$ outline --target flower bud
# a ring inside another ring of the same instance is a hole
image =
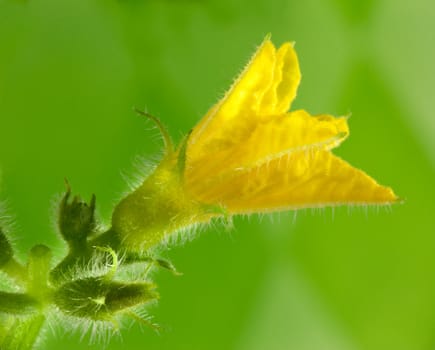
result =
[[[95,215],[95,211],[96,197],[93,195],[89,204],[81,200],[79,196],[75,196],[70,203],[69,198],[72,190],[67,182],[67,190],[60,203],[58,223],[60,231],[63,237],[68,243],[72,244],[86,240],[87,237],[94,232],[96,226]]]
[[[126,283],[107,280],[105,277],[90,277],[66,283],[59,288],[54,296],[54,302],[65,314],[76,317],[85,318],[96,321],[112,321],[114,316],[119,312],[157,299],[158,295],[153,284],[149,283]]]

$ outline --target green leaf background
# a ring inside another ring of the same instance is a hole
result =
[[[132,107],[145,108],[168,126],[173,137],[180,140],[225,90],[269,31],[275,44],[295,40],[303,76],[295,108],[305,108],[312,113],[351,114],[351,137],[335,152],[383,183],[392,186],[406,203],[389,208],[338,208],[235,219],[235,229],[229,232],[222,225],[204,230],[195,240],[165,253],[184,274],[181,278],[161,270],[157,276],[162,301],[149,311],[164,328],[160,335],[139,326],[126,327],[121,337],[114,337],[106,349],[235,350],[435,350],[435,184],[435,119],[434,115],[435,5],[429,0],[346,1],[222,0],[0,0],[0,150],[2,216],[13,215],[14,244],[24,255],[36,242],[50,245],[59,257],[65,250],[53,230],[53,202],[63,190],[63,178],[67,177],[75,190],[87,198],[96,193],[101,217],[108,223],[113,205],[128,189],[126,178],[133,178],[140,173],[133,165],[139,156],[155,158],[162,146],[157,131],[145,120],[136,116]],[[47,329],[43,349],[100,349],[102,345],[90,345],[77,334],[65,333],[51,320],[55,333]]]

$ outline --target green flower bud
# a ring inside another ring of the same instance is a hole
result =
[[[58,308],[68,315],[98,321],[113,321],[113,317],[118,313],[128,309],[157,299],[159,294],[154,290],[155,285],[148,283],[126,283],[107,280],[106,276],[102,277],[93,277],[81,279],[71,282],[66,283],[57,290],[54,295],[54,302]]]
[[[59,229],[63,237],[68,243],[72,244],[85,241],[87,237],[93,233],[96,227],[95,214],[96,197],[93,195],[89,204],[81,200],[79,196],[75,196],[70,203],[69,198],[71,193],[71,189],[68,183],[66,182],[67,190],[60,203],[58,223]]]

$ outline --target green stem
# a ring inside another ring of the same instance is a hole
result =
[[[50,278],[52,283],[57,284],[65,281],[65,278],[68,278],[68,273],[77,269],[78,268],[82,268],[88,265],[92,258],[96,247],[102,247],[109,248],[117,254],[121,254],[120,249],[121,243],[119,237],[112,229],[109,230],[86,242],[86,245],[80,249],[76,249],[70,246],[70,250],[67,256],[51,271]]]
[[[104,247],[108,247],[112,249],[116,252],[119,253],[120,248],[121,244],[121,241],[119,237],[115,231],[111,227],[109,230],[99,235],[88,242],[88,246],[93,247],[97,246]]]
[[[12,325],[8,331],[0,347],[3,350],[32,350],[37,340],[40,333],[42,327],[45,321],[45,316],[41,314],[37,314],[26,319],[17,318]]]

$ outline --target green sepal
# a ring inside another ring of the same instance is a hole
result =
[[[165,126],[162,123],[159,118],[156,117],[145,111],[142,111],[136,108],[134,108],[135,112],[142,116],[143,116],[154,122],[158,128],[162,136],[165,148],[165,156],[171,156],[174,150],[174,145],[171,137],[170,136],[169,132]]]
[[[68,315],[98,321],[112,321],[116,314],[132,307],[138,306],[149,302],[158,299],[158,294],[155,290],[155,285],[150,283],[128,283],[113,281],[108,281],[105,276],[80,279],[63,285],[54,293],[54,302],[58,308]]]
[[[23,315],[38,312],[40,305],[37,300],[26,294],[20,293],[12,293],[4,292],[0,291],[0,312],[3,313],[15,315]]]
[[[155,259],[154,261],[157,266],[165,269],[168,270],[174,274],[174,275],[179,276],[183,275],[183,273],[179,272],[175,267],[169,260],[161,259]]]
[[[138,253],[128,253],[125,257],[123,261],[125,264],[142,263],[146,263],[154,265],[158,267],[163,268],[171,272],[175,275],[178,276],[182,275],[182,273],[178,271],[174,265],[168,260],[163,259],[159,258],[155,258],[151,256],[147,255],[143,255]]]
[[[184,175],[186,160],[186,154],[188,142],[190,135],[193,131],[191,129],[188,134],[184,137],[180,144],[178,148],[178,154],[177,165],[179,174],[181,179],[185,178],[184,177]]]

